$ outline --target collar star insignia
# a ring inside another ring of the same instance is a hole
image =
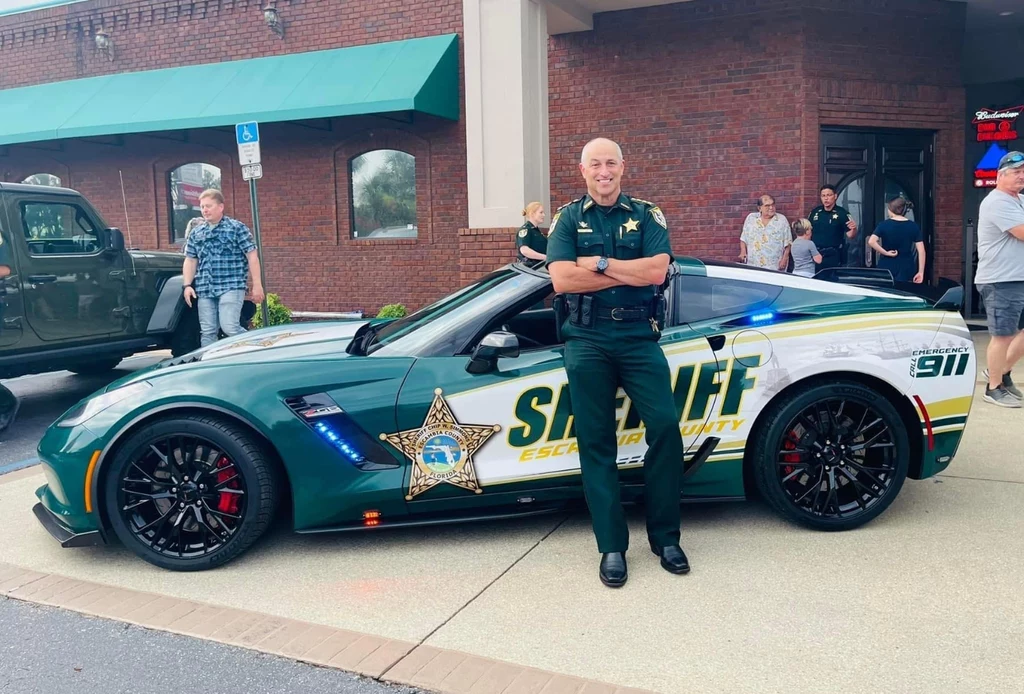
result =
[[[624,229],[629,232],[633,232],[638,230],[639,221],[631,218],[624,224]]]
[[[482,490],[476,476],[473,456],[493,434],[501,430],[501,425],[471,425],[459,423],[442,395],[442,388],[434,390],[434,398],[421,427],[392,434],[380,433],[379,438],[401,451],[413,463],[409,489],[405,499],[408,501],[443,482],[481,494]]]

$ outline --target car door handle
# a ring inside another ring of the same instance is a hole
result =
[[[29,275],[28,279],[30,283],[37,284],[54,282],[58,279],[56,275]]]

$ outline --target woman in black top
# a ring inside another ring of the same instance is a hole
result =
[[[520,261],[528,260],[539,261],[546,261],[547,238],[539,227],[544,221],[545,216],[542,204],[538,202],[530,202],[522,212],[527,221],[518,230],[516,238],[516,244],[518,255]]]
[[[901,196],[889,201],[887,206],[891,217],[879,224],[867,242],[879,255],[876,265],[881,269],[889,270],[895,282],[907,282],[922,283],[924,278],[924,270],[926,262],[922,231],[918,225],[904,216],[907,208],[907,201]],[[916,263],[913,255],[915,248],[917,253]]]

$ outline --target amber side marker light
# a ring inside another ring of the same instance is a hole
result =
[[[91,458],[86,473],[84,491],[85,509],[87,513],[92,513],[93,509],[92,502],[92,480],[95,467],[101,454],[101,450],[95,450]]]

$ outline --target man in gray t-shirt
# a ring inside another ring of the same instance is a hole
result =
[[[984,301],[990,338],[987,352],[988,368],[986,372],[988,382],[984,399],[988,402],[1005,407],[1021,407],[1024,397],[1013,383],[1009,373],[1024,353],[1024,335],[1018,328],[1024,307],[1024,196],[1019,195],[1024,188],[1024,153],[1014,151],[1004,156],[999,162],[996,188],[989,193],[980,206],[978,222],[978,247],[979,261],[975,282]]]

